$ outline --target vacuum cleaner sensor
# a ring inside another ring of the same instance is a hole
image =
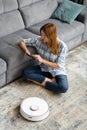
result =
[[[20,106],[20,112],[23,117],[28,120],[35,121],[39,121],[44,119],[49,115],[49,111],[47,102],[44,100],[40,98],[36,97],[31,97],[29,98],[28,98],[22,101],[21,105]]]

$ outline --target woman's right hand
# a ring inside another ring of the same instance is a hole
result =
[[[25,54],[25,55],[29,56],[30,54],[30,53],[27,47],[26,46],[26,45],[23,40],[21,41],[19,41],[18,45],[22,48]]]
[[[26,48],[25,55],[29,56],[30,54],[29,50],[27,49]]]

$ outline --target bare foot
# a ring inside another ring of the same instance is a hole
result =
[[[38,82],[30,79],[26,79],[38,85],[42,86],[41,83]]]
[[[43,86],[45,86],[46,82],[56,82],[55,78],[49,79],[50,78],[45,78],[45,80],[40,84]]]
[[[54,78],[50,79],[53,81],[51,82],[56,82],[56,79]]]
[[[45,78],[45,80],[41,83],[37,82],[33,80],[27,79],[38,85],[45,87],[46,82],[56,82],[55,78],[49,79],[50,78]]]

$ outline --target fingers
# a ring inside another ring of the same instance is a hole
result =
[[[25,53],[25,55],[29,56],[30,54],[29,50],[26,50]]]
[[[39,59],[39,55],[32,55],[34,58],[38,60]]]
[[[41,63],[42,61],[42,57],[39,55],[32,55],[33,57]]]
[[[30,56],[30,53],[25,53],[25,56],[28,57]]]

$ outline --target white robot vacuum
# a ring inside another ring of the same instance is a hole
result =
[[[39,121],[44,119],[49,115],[49,111],[47,102],[44,100],[40,98],[36,97],[29,97],[31,98],[24,99],[21,104],[20,107],[20,112],[23,117],[28,120],[33,121]]]

